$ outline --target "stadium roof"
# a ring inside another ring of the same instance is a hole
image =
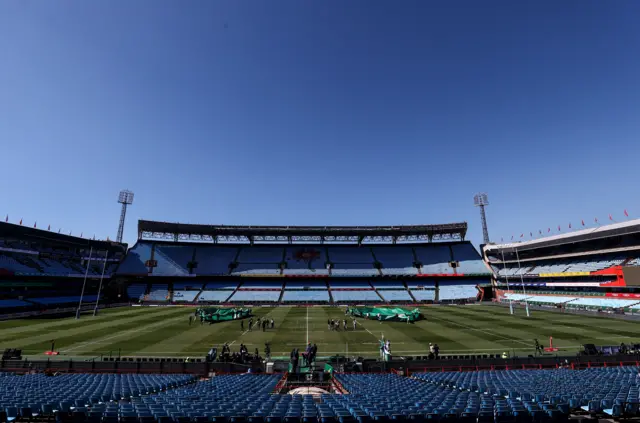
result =
[[[95,240],[58,233],[52,231],[14,224],[10,223],[0,222],[0,238],[7,239],[13,238],[20,239],[29,239],[41,242],[50,242],[58,244],[65,244],[71,247],[93,247],[100,250],[115,249],[126,249],[126,244],[121,244],[111,241]]]
[[[156,240],[189,241],[212,242],[257,242],[261,243],[276,242],[346,243],[389,242],[412,242],[453,241],[464,240],[467,229],[467,222],[434,225],[378,226],[241,226],[188,224],[139,220],[138,225],[139,239]]]
[[[493,250],[516,250],[520,251],[537,249],[538,248],[553,247],[563,245],[596,240],[609,237],[636,234],[640,234],[640,219],[633,220],[585,229],[569,233],[550,236],[534,240],[521,242],[501,244],[490,244],[485,246],[485,251],[490,252]]]

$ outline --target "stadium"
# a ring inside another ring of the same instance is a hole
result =
[[[559,421],[574,416],[636,416],[638,408],[637,364],[639,351],[636,316],[640,301],[640,221],[634,220],[519,243],[482,245],[480,252],[466,239],[467,223],[371,227],[231,226],[186,224],[139,220],[136,244],[86,239],[6,222],[0,224],[0,346],[4,351],[0,369],[1,419],[114,422],[296,421],[362,421],[392,419],[464,421]]]

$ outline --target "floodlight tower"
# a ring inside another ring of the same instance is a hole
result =
[[[488,197],[486,193],[479,193],[474,196],[474,205],[480,208],[481,221],[482,225],[483,233],[483,238],[484,244],[489,244],[490,241],[489,238],[487,226],[485,210],[485,206],[489,205]]]
[[[118,203],[122,204],[122,206],[119,225],[116,240],[119,244],[122,242],[124,226],[126,214],[127,206],[132,204],[134,197],[134,193],[128,190],[122,190],[119,194],[118,199]]]

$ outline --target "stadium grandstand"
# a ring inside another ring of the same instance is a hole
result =
[[[0,222],[0,311],[0,315],[34,311],[38,313],[60,311],[66,309],[75,310],[82,299],[84,306],[93,309],[99,297],[111,296],[112,290],[109,283],[119,264],[126,256],[126,245],[105,241],[99,241],[70,236],[48,231]],[[102,284],[105,288],[99,293]]]
[[[496,245],[486,245],[483,250],[484,259],[490,266],[494,276],[497,301],[504,302],[517,302],[556,308],[609,311],[614,312],[632,312],[640,310],[640,220],[632,220],[625,222],[612,224],[524,242]]]
[[[137,279],[126,288],[129,299],[146,303],[279,304],[419,303],[474,301],[481,297],[481,287],[489,284],[491,272],[471,243],[464,240],[467,228],[466,223],[387,227],[278,227],[190,225],[140,220],[138,226],[139,240],[130,250],[117,271],[117,277]]]

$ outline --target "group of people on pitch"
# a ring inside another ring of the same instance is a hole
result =
[[[328,319],[328,330],[333,330],[338,331],[340,330],[341,322],[344,331],[348,331],[348,327],[347,320],[343,318],[342,323],[339,319],[333,320],[335,319]],[[357,323],[356,319],[353,319],[352,323],[353,327],[353,331],[357,329]]]
[[[273,329],[275,326],[275,322],[273,318],[270,319],[258,317],[254,325],[254,319],[250,317],[248,324],[248,331],[252,331],[253,327],[257,326],[259,328],[261,327],[263,332],[265,332],[267,328]],[[243,332],[245,331],[244,320],[241,320],[241,331]]]

